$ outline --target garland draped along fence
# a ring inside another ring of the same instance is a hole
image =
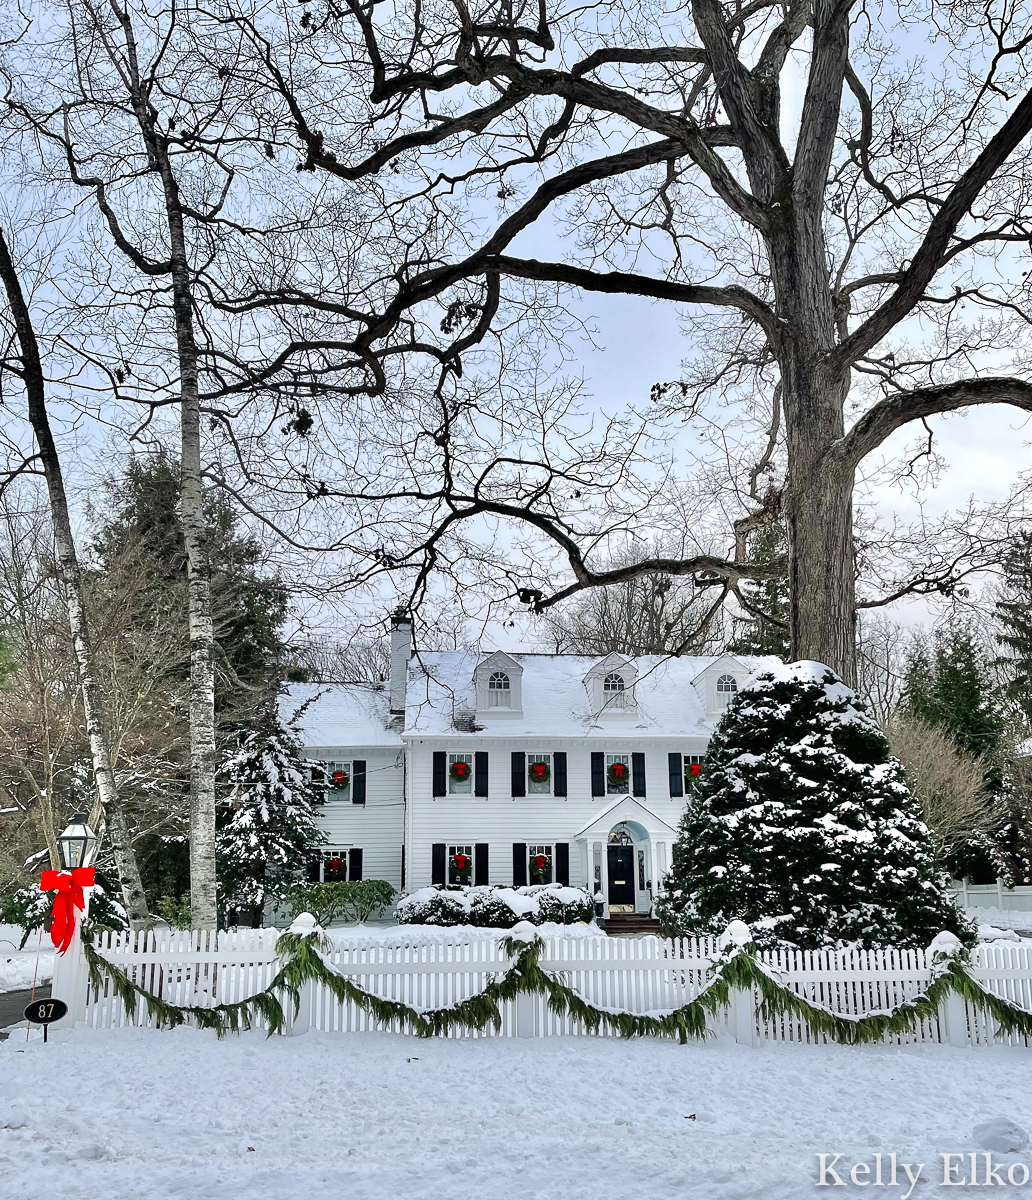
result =
[[[252,1026],[276,1033],[386,1029],[429,1036],[665,1035],[682,1039],[724,1032],[749,1045],[774,1042],[950,1043],[956,1046],[1032,1045],[1032,944],[979,944],[968,956],[951,935],[941,934],[927,950],[756,951],[747,927],[735,921],[721,939],[539,937],[533,927],[456,942],[390,937],[329,943],[310,917],[282,935],[277,930],[108,932],[76,937],[70,952],[56,963],[53,993],[71,1006],[63,1025],[80,1021],[93,1028],[198,1024],[220,1032]]]

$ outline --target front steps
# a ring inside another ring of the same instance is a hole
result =
[[[660,925],[658,920],[644,914],[612,914],[605,922],[605,931],[611,936],[638,936],[646,934],[660,936]]]

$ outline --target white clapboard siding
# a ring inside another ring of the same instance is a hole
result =
[[[276,930],[237,930],[214,934],[165,930],[99,936],[96,945],[102,957],[125,970],[134,982],[173,1004],[204,1006],[238,1001],[267,987],[279,968],[275,956]],[[607,938],[546,938],[540,965],[601,1009],[658,1014],[669,1012],[697,996],[705,985],[717,947],[711,939]],[[423,1010],[452,1005],[480,992],[511,965],[494,934],[457,943],[429,940],[415,944],[399,932],[397,939],[340,940],[326,957],[332,967],[369,992]],[[785,986],[839,1014],[856,1016],[892,1009],[922,993],[932,978],[928,951],[909,949],[833,951],[780,951],[762,954],[760,959]],[[990,991],[1032,1012],[1032,946],[1009,943],[980,944],[972,956],[971,973]],[[997,1038],[993,1020],[954,997],[939,1015],[910,1034],[886,1036],[887,1043],[1028,1044],[1022,1037]],[[455,1031],[448,1036],[582,1036],[586,1031],[579,1021],[550,1012],[545,996],[524,996],[501,1005],[501,1029],[488,1028],[480,1034]],[[732,1032],[739,1041],[826,1042],[796,1018],[756,1016],[748,1029],[750,1008],[737,1002],[708,1022],[714,1032]],[[367,1031],[380,1026],[356,1004],[340,1004],[328,989],[316,983],[305,990],[296,1027],[336,1032]],[[142,1000],[131,1020],[108,982],[99,989],[89,988],[85,1023],[98,1029],[152,1023]]]

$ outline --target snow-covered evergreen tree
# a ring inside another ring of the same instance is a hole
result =
[[[944,890],[947,880],[935,864],[931,840],[899,761],[890,756],[888,742],[861,699],[821,663],[799,662],[761,674],[739,691],[711,739],[702,775],[680,824],[671,870],[656,910],[668,934],[719,934],[733,918],[749,922],[760,944],[814,948],[837,944],[927,946],[939,931],[950,930],[970,942],[972,929]]]
[[[311,777],[312,763],[302,757],[300,740],[292,728],[275,722],[270,729],[247,734],[239,750],[223,764],[220,773],[230,790],[217,840],[218,876],[222,906],[249,909],[256,924],[267,899],[282,897],[290,887],[305,879],[306,858],[323,839],[316,825],[314,807],[320,801]]]

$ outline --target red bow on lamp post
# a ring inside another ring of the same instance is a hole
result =
[[[95,886],[94,867],[77,867],[68,872],[48,870],[42,872],[40,888],[44,891],[55,891],[50,932],[52,941],[58,953],[63,955],[69,947],[75,930],[75,909],[84,910],[85,902],[83,888]]]

